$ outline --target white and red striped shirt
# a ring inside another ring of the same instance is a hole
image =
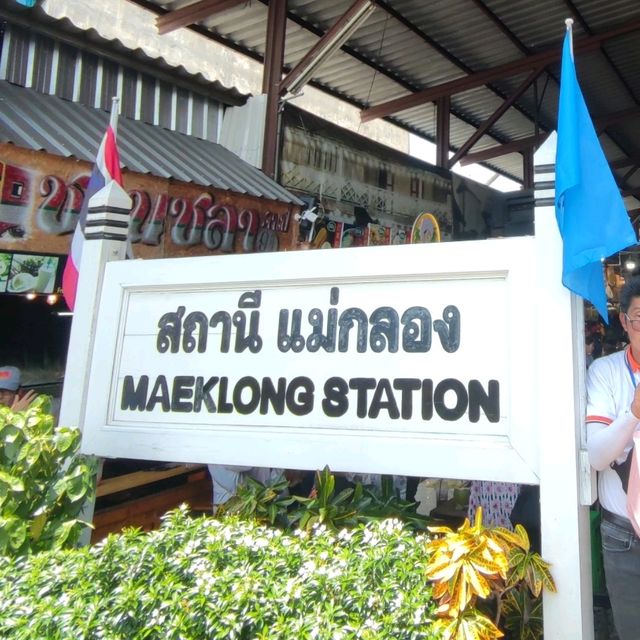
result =
[[[615,422],[623,420],[634,419],[630,412],[630,407],[634,397],[635,386],[640,382],[640,366],[633,357],[629,348],[595,360],[587,371],[587,445],[591,457],[595,446],[592,436],[600,430],[608,428]],[[619,476],[613,467],[609,466],[598,473],[598,496],[602,507],[619,516],[627,518],[626,495]],[[610,463],[621,463],[625,461],[633,445],[633,440],[630,438],[622,453]]]

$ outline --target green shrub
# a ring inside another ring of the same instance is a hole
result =
[[[404,526],[419,531],[426,531],[429,524],[433,524],[432,520],[417,513],[417,504],[400,498],[394,490],[392,477],[382,475],[381,488],[365,488],[360,482],[337,493],[335,478],[328,466],[315,472],[314,490],[310,497],[290,496],[284,492],[288,484],[286,480],[275,480],[265,485],[251,478],[247,478],[244,484],[237,487],[235,495],[217,511],[220,518],[230,515],[245,519],[251,519],[285,529],[299,528],[309,530],[318,525],[323,525],[330,529],[338,529],[391,518],[400,520]]]
[[[13,413],[8,407],[0,407],[0,554],[17,555],[75,545],[85,524],[77,518],[87,500],[92,499],[95,488],[95,464],[93,460],[79,455],[80,433],[78,429],[54,426],[54,417],[49,414],[49,402],[45,396],[39,396],[26,411]]]
[[[440,637],[432,628],[436,610],[425,574],[427,558],[424,536],[404,528],[398,521],[386,520],[332,533],[324,527],[290,533],[251,522],[206,518],[190,519],[185,508],[168,513],[160,530],[145,534],[133,529],[110,537],[94,547],[43,553],[26,557],[0,559],[0,638],[26,639],[108,638],[112,639],[270,639],[424,639]]]

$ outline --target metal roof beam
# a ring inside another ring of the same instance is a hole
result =
[[[634,117],[640,116],[640,106],[611,113],[595,118],[594,121],[594,125],[599,133],[603,131],[612,124]]]
[[[611,169],[621,169],[632,166],[636,164],[640,164],[640,156],[636,155],[630,155],[630,156],[609,162]]]
[[[530,50],[519,39],[489,7],[481,0],[471,0],[474,5],[511,41],[523,54],[530,55]]]
[[[549,134],[546,133],[540,136],[533,136],[517,140],[498,146],[489,148],[472,154],[468,154],[460,160],[461,165],[465,166],[473,163],[482,162],[511,153],[526,151],[532,147],[536,147],[543,143]]]
[[[623,87],[634,102],[638,105],[638,100],[633,90],[607,52],[603,47],[600,52],[605,59]],[[586,34],[590,36],[593,35],[593,31],[572,0],[564,0],[564,2],[572,14],[576,17]]]
[[[434,49],[447,60],[469,75],[475,71],[469,66],[421,29],[414,25],[412,21],[403,16],[400,12],[392,7],[384,0],[374,0],[379,7],[410,31]],[[529,55],[529,51],[508,31],[500,21],[497,21],[496,25],[507,34],[510,39],[516,41],[518,46],[524,54]],[[534,119],[531,114],[525,109],[514,103],[513,107],[528,119],[533,121]],[[494,86],[488,85],[488,88],[492,91],[499,97],[504,100],[508,98],[505,94]],[[493,14],[491,14],[493,21],[497,20]],[[479,7],[483,7],[487,11],[481,2]],[[480,0],[473,0],[477,2]]]
[[[399,98],[365,109],[361,113],[361,121],[365,122],[378,118],[383,117],[430,102],[447,95],[451,95],[483,86],[494,80],[515,75],[539,66],[546,66],[559,60],[561,55],[561,47],[554,48],[497,66],[470,74],[466,76],[419,91],[411,95]],[[640,19],[626,23],[606,32],[583,39],[574,43],[574,51],[588,51],[598,48],[603,41],[638,30],[640,26]]]
[[[464,157],[467,153],[475,144],[511,106],[529,87],[534,80],[543,72],[544,67],[539,67],[532,72],[509,98],[505,100],[501,106],[478,127],[477,129],[448,161],[448,167],[451,167]]]
[[[633,174],[637,172],[640,167],[636,162],[622,178],[621,183],[624,185],[626,185],[628,181],[632,176]]]
[[[174,10],[159,16],[156,19],[156,26],[160,36],[178,29],[198,22],[210,16],[234,7],[240,4],[245,4],[247,0],[200,0],[182,8]]]

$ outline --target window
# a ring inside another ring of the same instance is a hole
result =
[[[392,191],[394,187],[394,180],[393,173],[385,167],[379,168],[378,177],[378,186],[379,188]]]

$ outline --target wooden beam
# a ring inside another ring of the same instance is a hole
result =
[[[305,55],[302,59],[282,80],[280,84],[281,90],[283,94],[293,83],[296,80],[312,66],[316,64],[319,57],[327,48],[331,47],[340,48],[335,44],[339,42],[345,31],[359,14],[368,7],[375,8],[371,0],[356,0],[351,6]]]
[[[528,88],[531,84],[543,71],[545,67],[539,67],[530,74],[527,77],[514,93],[490,116],[478,128],[448,161],[449,168],[456,164],[490,128],[513,104]]]
[[[538,147],[546,140],[548,133],[538,136],[533,136],[490,148],[475,153],[469,154],[462,158],[460,162],[462,166],[474,163],[482,162],[511,153],[519,152],[523,152],[533,147]]]
[[[210,16],[234,7],[240,4],[245,4],[247,0],[200,0],[196,2],[177,10],[171,11],[156,18],[156,26],[159,34],[162,35],[186,26],[193,24]]]
[[[203,469],[207,469],[205,465],[179,465],[160,470],[139,471],[101,480],[97,486],[96,493],[96,497],[101,497],[128,490],[180,475],[190,474]]]
[[[561,47],[560,46],[522,58],[491,68],[480,71],[422,90],[410,95],[399,98],[362,110],[360,115],[363,123],[374,119],[388,116],[401,111],[434,101],[443,96],[462,92],[482,86],[501,78],[513,76],[540,66],[544,67],[559,60],[561,56]],[[606,32],[580,40],[574,43],[574,49],[576,53],[597,49],[603,41],[638,30],[640,26],[640,19],[626,23]]]

